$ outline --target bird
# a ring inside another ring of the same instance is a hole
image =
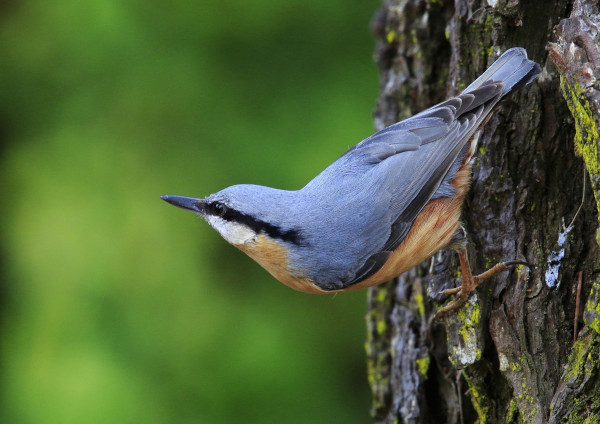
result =
[[[301,292],[321,294],[357,290],[389,281],[424,261],[442,249],[451,248],[458,253],[462,277],[461,286],[443,293],[457,295],[436,313],[436,318],[464,304],[473,290],[485,279],[521,261],[501,262],[480,275],[472,275],[467,253],[467,236],[460,220],[462,205],[470,185],[472,164],[482,128],[497,108],[500,101],[516,90],[532,82],[541,71],[539,64],[528,59],[526,49],[515,47],[509,49],[460,94],[375,133],[352,147],[299,190],[285,190],[250,184],[234,185],[203,198],[168,195],[160,196],[164,201],[200,216],[228,242],[251,257],[282,283]]]

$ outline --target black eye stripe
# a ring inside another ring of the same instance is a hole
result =
[[[273,238],[274,238],[300,245],[304,244],[303,240],[298,231],[294,229],[288,230],[284,230],[277,226],[273,225],[251,216],[240,212],[228,207],[221,202],[213,202],[206,204],[204,209],[208,214],[220,217],[225,220],[235,222],[246,225],[258,234],[262,232]]]

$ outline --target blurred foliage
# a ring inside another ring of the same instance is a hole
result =
[[[2,405],[0,420],[4,423],[290,423],[367,422],[370,399],[363,352],[365,291],[335,296],[313,296],[292,291],[223,240],[202,221],[159,200],[161,193],[201,197],[235,183],[255,183],[290,189],[299,188],[345,150],[372,132],[371,112],[377,92],[377,72],[371,60],[373,41],[367,25],[379,1],[223,0],[74,1],[11,1],[0,2],[0,133],[1,151],[0,176],[5,200],[0,203],[2,259]]]

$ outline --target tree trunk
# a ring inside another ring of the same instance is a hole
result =
[[[526,47],[529,57],[539,62],[544,70],[536,82],[516,92],[495,114],[484,129],[475,161],[472,187],[463,210],[463,221],[470,243],[469,250],[473,272],[478,273],[503,260],[523,259],[533,266],[516,268],[484,282],[463,307],[446,315],[427,338],[427,320],[445,300],[439,296],[441,290],[455,286],[460,276],[456,255],[450,250],[440,252],[433,260],[399,277],[396,281],[370,289],[367,346],[369,379],[374,395],[372,413],[377,423],[491,423],[600,422],[600,232],[598,223],[600,196],[599,126],[600,122],[600,17],[596,1],[455,0],[454,5],[443,0],[387,0],[372,22],[378,40],[376,60],[381,72],[381,93],[374,117],[378,130],[460,92],[505,50],[514,46]]]

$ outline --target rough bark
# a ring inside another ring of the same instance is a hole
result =
[[[544,69],[537,82],[519,91],[499,109],[484,130],[474,168],[472,188],[463,210],[463,222],[469,235],[471,264],[476,274],[501,260],[521,259],[533,265],[505,272],[482,284],[464,307],[448,315],[427,338],[427,320],[445,300],[437,293],[456,285],[460,276],[455,253],[448,250],[391,283],[370,289],[367,350],[369,378],[374,397],[372,413],[376,422],[433,423],[600,422],[600,262],[598,210],[600,203],[600,169],[597,128],[600,123],[600,16],[596,1],[457,0],[453,3],[437,0],[385,0],[383,8],[374,16],[372,28],[378,40],[375,57],[381,73],[381,93],[374,117],[379,130],[459,92],[509,47],[522,46]],[[582,296],[577,307],[577,290]]]

